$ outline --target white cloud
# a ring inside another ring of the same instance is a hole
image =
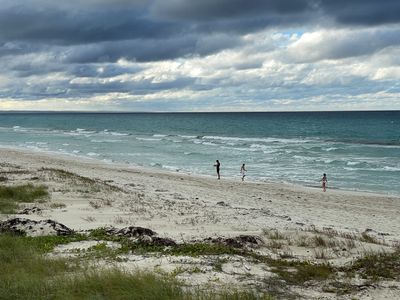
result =
[[[392,66],[394,67],[390,67],[378,68],[374,75],[372,77],[373,80],[400,80],[400,66]]]
[[[356,29],[321,29],[314,31],[305,33],[298,39],[288,46],[286,53],[287,59],[296,62],[313,62],[326,59],[334,60],[371,54],[387,47],[400,44],[400,26],[391,26],[391,27]]]

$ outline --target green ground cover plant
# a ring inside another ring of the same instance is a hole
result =
[[[8,186],[0,185],[0,213],[8,214],[15,213],[16,209],[18,209],[19,203],[23,203],[44,202],[49,195],[48,191],[46,186],[41,185],[39,186],[35,186],[31,184],[23,184],[25,185]]]

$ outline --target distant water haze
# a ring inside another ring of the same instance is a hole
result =
[[[215,176],[214,162],[217,158],[221,163],[221,177],[240,179],[239,171],[242,163],[246,164],[248,180],[263,181],[288,182],[311,186],[318,186],[323,173],[328,173],[328,187],[400,195],[400,111],[388,111],[386,112],[308,112],[286,113],[0,113],[0,146],[53,152],[105,161],[110,163],[115,162],[136,166],[152,167],[188,173]]]

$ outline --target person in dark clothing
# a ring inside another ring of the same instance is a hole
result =
[[[244,181],[244,179],[246,175],[247,169],[246,171],[245,164],[243,163],[240,169],[240,173],[242,181]]]
[[[216,160],[216,164],[215,162],[214,167],[216,167],[216,170],[217,174],[219,180],[220,178],[220,164],[219,160]]]
[[[326,192],[326,188],[327,182],[328,181],[327,178],[326,174],[324,172],[322,179],[320,180],[322,183],[322,188],[324,192]]]

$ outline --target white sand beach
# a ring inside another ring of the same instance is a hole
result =
[[[0,152],[0,171],[10,185],[29,182],[48,185],[51,197],[48,202],[39,205],[42,209],[41,214],[32,214],[27,217],[33,220],[52,219],[78,231],[107,226],[119,228],[130,226],[141,226],[156,231],[159,236],[171,238],[179,242],[215,237],[232,237],[240,235],[252,235],[261,236],[267,245],[269,240],[267,232],[278,232],[292,241],[301,236],[319,233],[335,232],[340,242],[342,236],[349,235],[360,236],[365,233],[374,238],[378,243],[357,242],[353,249],[345,249],[342,254],[326,249],[325,260],[337,265],[345,264],[359,256],[362,251],[383,249],[390,252],[400,241],[400,198],[376,194],[329,189],[324,193],[322,189],[276,183],[261,183],[229,179],[216,180],[213,176],[199,176],[105,163],[87,159],[2,148]],[[289,242],[283,242],[283,246],[278,249],[267,248],[259,250],[272,255],[280,255],[281,251],[290,252],[292,256],[319,261],[315,252]],[[377,299],[382,296],[392,296],[399,292],[399,285],[393,283],[390,289],[379,287],[359,293],[366,299]],[[132,259],[131,263],[136,267],[161,265],[160,258],[148,259]],[[268,272],[250,264],[249,272],[256,276],[265,276]],[[209,274],[189,276],[198,283],[207,282]],[[319,293],[315,294],[312,290],[300,292],[311,297],[335,297]],[[0,215],[0,222],[13,216]],[[171,268],[171,260],[164,264],[166,269]],[[232,263],[231,268],[237,268],[238,261]],[[229,273],[227,265],[225,275]],[[71,172],[64,176],[64,171]]]
[[[234,235],[240,233],[258,233],[265,228],[288,229],[301,229],[306,227],[329,228],[340,231],[363,232],[367,229],[383,236],[388,242],[400,239],[400,198],[376,194],[328,189],[326,193],[319,189],[286,184],[264,183],[226,179],[217,180],[213,176],[207,177],[160,171],[152,169],[132,168],[122,165],[107,164],[94,161],[41,153],[1,149],[0,154],[3,169],[8,164],[30,171],[29,176],[23,177],[16,176],[16,181],[27,181],[30,175],[42,168],[62,169],[119,188],[121,192],[96,192],[86,195],[74,190],[74,186],[62,187],[62,182],[52,182],[50,177],[45,183],[50,187],[52,202],[66,203],[67,207],[62,211],[55,210],[46,212],[46,217],[54,219],[70,227],[78,230],[107,225],[117,225],[115,219],[119,220],[120,224],[129,223],[148,227],[156,231],[175,238],[192,238],[216,235]],[[89,201],[96,201],[102,206],[97,210],[90,205]],[[84,221],[88,217],[95,218],[92,222]],[[103,202],[110,202],[112,205],[102,205]]]

